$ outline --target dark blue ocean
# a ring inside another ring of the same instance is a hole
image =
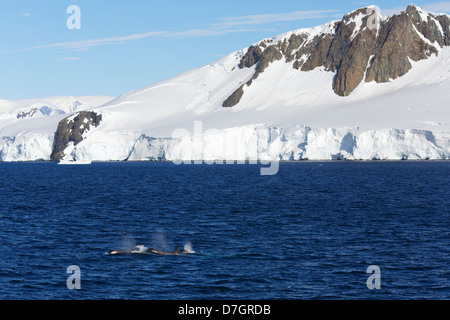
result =
[[[0,299],[143,299],[147,300],[248,299],[450,299],[450,162],[381,162],[282,162],[276,176],[260,176],[260,165],[178,165],[161,162],[137,163],[96,163],[85,166],[62,166],[51,163],[0,163]],[[104,254],[113,249],[127,249],[137,244],[170,251],[189,242],[197,254],[186,256],[131,255],[109,256]],[[372,265],[379,266],[381,289],[368,290],[366,269]],[[66,284],[71,275],[66,269],[75,264],[81,269],[80,281],[81,289],[69,290]]]

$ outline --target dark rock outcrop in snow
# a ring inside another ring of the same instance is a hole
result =
[[[249,68],[256,65],[254,75],[246,84],[238,88],[224,103],[223,107],[232,107],[237,104],[245,93],[245,86],[249,86],[272,62],[284,59],[286,63],[293,63],[293,68],[305,72],[321,67],[328,71],[335,72],[332,88],[338,96],[349,96],[362,81],[382,83],[403,76],[412,68],[411,61],[419,61],[439,53],[439,48],[450,45],[450,20],[447,14],[437,15],[424,13],[420,8],[410,4],[406,10],[386,19],[380,19],[373,7],[362,8],[345,15],[341,21],[337,21],[331,24],[329,30],[312,36],[306,32],[294,33],[288,38],[275,42],[267,39],[249,48],[239,63],[239,68]]]
[[[228,98],[224,101],[223,106],[223,107],[228,108],[235,106],[237,104],[238,104],[244,93],[243,89],[244,85],[242,85]]]
[[[39,112],[39,110],[38,108],[34,108],[28,111],[21,111],[16,115],[17,119],[31,118],[32,117]]]
[[[70,142],[73,142],[75,146],[83,140],[83,134],[91,129],[91,126],[96,127],[100,124],[102,118],[101,114],[98,114],[92,111],[83,111],[74,116],[69,117],[60,121],[55,135],[54,144],[52,153],[50,157],[52,161],[57,161],[61,160],[64,156],[64,151]]]

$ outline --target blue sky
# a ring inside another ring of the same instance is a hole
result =
[[[213,62],[225,55],[265,38],[299,28],[316,26],[332,20],[340,19],[344,14],[360,7],[373,4],[379,6],[385,14],[405,9],[412,1],[357,1],[229,0],[225,1],[211,0],[168,0],[164,1],[140,0],[2,0],[0,15],[0,99],[15,100],[67,95],[99,95],[118,96],[131,90],[135,90],[169,78],[187,70]],[[450,1],[435,1],[415,1],[418,6],[430,11],[450,13]],[[70,30],[65,22],[72,15],[67,13],[69,5],[77,5],[81,11],[81,29]]]

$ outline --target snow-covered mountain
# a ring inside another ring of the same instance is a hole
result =
[[[113,97],[97,96],[75,97],[71,96],[69,97],[62,96],[37,99],[23,100],[0,100],[0,161],[29,161],[41,159],[48,160],[52,151],[54,136],[58,123],[69,114],[99,106],[113,99]]]
[[[18,120],[41,117],[58,115],[71,114],[75,112],[84,110],[102,105],[111,100],[115,97],[95,96],[73,97],[58,96],[60,97],[51,97],[38,99],[20,100],[0,100],[0,128],[4,128],[6,126],[14,123]]]
[[[297,30],[264,40],[229,55],[212,64],[187,72],[166,81],[128,93],[96,108],[74,113],[58,122],[52,151],[41,152],[39,158],[58,160],[98,161],[115,160],[256,160],[347,159],[450,159],[450,19],[448,15],[430,13],[411,5],[405,11],[390,17],[381,17],[374,7],[362,8],[345,15],[342,20],[334,21],[318,27]],[[2,147],[1,160],[25,159],[31,155],[14,155]],[[17,151],[21,143],[11,130],[6,134],[0,129],[3,140],[14,139]],[[35,126],[46,126],[40,119]]]

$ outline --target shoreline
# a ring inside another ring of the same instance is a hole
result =
[[[272,162],[287,163],[318,163],[323,162],[327,163],[358,162],[368,163],[377,162],[445,162],[450,161],[450,159],[312,159],[314,160],[306,159],[299,160],[269,160],[258,160],[255,164],[253,159],[252,161],[247,160],[244,162],[241,160],[227,160],[234,163],[227,163],[226,160],[202,160],[201,165],[247,165],[249,164],[267,165]],[[74,162],[68,162],[62,163],[50,160],[29,160],[25,161],[0,161],[0,164],[9,164],[31,163],[40,164],[38,163],[65,165],[83,165],[107,163],[175,163],[171,160],[121,160],[99,161],[91,161],[90,163],[73,161]],[[178,165],[193,165],[193,162],[198,160],[184,160],[191,163],[187,163],[175,164]],[[264,164],[260,162],[262,161],[266,162]],[[218,164],[214,161],[220,162]]]

